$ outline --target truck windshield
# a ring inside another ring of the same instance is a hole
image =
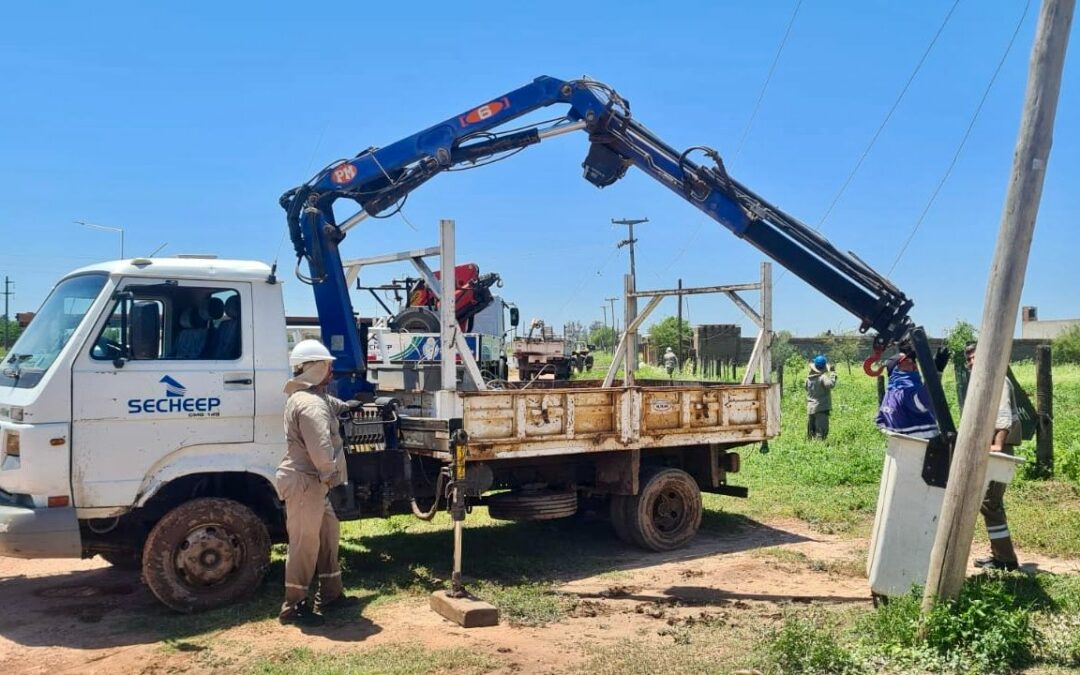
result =
[[[0,386],[13,386],[17,388],[30,388],[36,385],[43,377],[80,324],[106,282],[107,274],[86,274],[63,280],[56,286],[0,364]]]

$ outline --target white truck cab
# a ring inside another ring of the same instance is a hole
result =
[[[118,564],[135,564],[157,544],[162,550],[161,579],[146,578],[157,596],[178,609],[199,609],[201,603],[183,600],[190,589],[213,587],[211,605],[246,590],[243,570],[267,564],[269,539],[282,521],[272,477],[283,452],[282,411],[286,399],[281,387],[289,375],[282,294],[267,265],[258,262],[184,257],[123,260],[84,267],[62,278],[0,366],[0,555],[20,557],[75,557],[99,554]],[[195,511],[211,517],[190,518]]]

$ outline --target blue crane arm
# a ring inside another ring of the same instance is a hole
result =
[[[718,152],[700,145],[681,152],[673,149],[631,116],[629,103],[606,85],[590,80],[565,81],[541,76],[529,84],[383,148],[370,148],[349,159],[334,163],[282,197],[298,262],[306,260],[314,290],[324,340],[334,356],[338,391],[345,395],[370,389],[362,375],[366,365],[366,347],[358,335],[338,246],[348,228],[367,217],[376,217],[391,210],[425,181],[455,166],[481,163],[540,142],[543,138],[579,129],[587,131],[591,147],[583,163],[585,179],[602,188],[619,180],[631,166],[636,166],[859,318],[861,331],[875,330],[879,347],[900,339],[914,327],[908,316],[913,301],[854,255],[841,251],[812,229],[765,200],[728,175]],[[505,123],[555,103],[569,106],[564,118],[553,126],[497,132]],[[362,210],[339,226],[331,206],[340,198],[356,202]],[[707,165],[692,160],[700,154],[711,162]]]

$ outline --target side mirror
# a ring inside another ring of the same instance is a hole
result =
[[[113,361],[114,368],[122,368],[130,358],[129,335],[130,328],[129,319],[129,313],[130,307],[134,300],[134,292],[126,290],[118,290],[112,295],[118,302],[121,310],[120,343],[120,354]]]
[[[519,309],[516,307],[509,307],[510,326],[514,328],[518,327],[520,318]]]

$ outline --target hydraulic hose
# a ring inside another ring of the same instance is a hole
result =
[[[425,521],[432,521],[438,511],[441,501],[445,479],[445,474],[441,469],[436,480],[435,491],[435,499],[429,510],[425,511],[420,508],[415,497],[412,493],[412,457],[406,450],[403,452],[404,464],[404,476],[410,492],[410,504],[413,515],[419,519]]]

